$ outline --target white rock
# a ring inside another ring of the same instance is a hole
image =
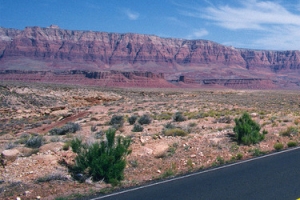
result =
[[[257,117],[259,115],[256,113],[251,113],[250,116],[253,117]]]

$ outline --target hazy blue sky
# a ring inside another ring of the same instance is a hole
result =
[[[191,39],[205,39],[231,46],[257,49],[300,50],[300,0],[240,0],[157,0],[0,0],[0,27],[24,29],[27,26],[36,26],[47,27],[52,24],[57,24],[61,29],[84,30],[125,33],[129,32],[147,34],[152,34],[164,37],[171,37]]]

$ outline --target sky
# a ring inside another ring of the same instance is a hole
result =
[[[150,34],[168,38],[197,39],[201,39],[210,40],[221,44],[238,48],[262,49],[275,50],[300,50],[300,0],[208,0],[0,0],[0,27],[22,29],[32,26],[48,27],[52,24],[58,25],[61,29],[78,30],[86,30],[106,32]]]

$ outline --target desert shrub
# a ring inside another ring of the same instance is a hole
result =
[[[192,122],[188,124],[190,128],[191,127],[196,127],[198,125],[196,124],[198,123]]]
[[[97,139],[101,139],[105,134],[104,131],[100,130],[101,131],[96,132],[94,137]]]
[[[82,128],[80,126],[78,123],[67,123],[67,124],[59,128],[54,128],[49,131],[50,135],[64,135],[68,133],[74,133]]]
[[[142,132],[143,131],[143,127],[142,126],[138,124],[134,124],[134,126],[132,130],[132,132]]]
[[[5,149],[12,149],[16,147],[17,145],[17,143],[14,143],[10,142],[6,145]]]
[[[171,156],[175,154],[177,147],[172,146],[171,145],[167,151],[167,156]]]
[[[252,151],[252,156],[259,156],[264,155],[267,153],[263,151],[262,151],[258,148],[256,148],[252,150],[250,152]]]
[[[187,167],[188,165],[189,170],[192,170],[194,166],[194,165],[193,161],[189,158],[186,163]]]
[[[289,136],[297,135],[299,131],[297,127],[289,126],[291,127],[289,127],[284,131],[283,131],[279,133],[283,136],[286,136],[291,137]]]
[[[68,180],[68,178],[61,174],[48,174],[48,175],[41,177],[37,178],[35,182],[40,183],[45,182],[49,182],[55,180],[60,180],[64,181]]]
[[[109,123],[111,125],[115,128],[117,129],[123,126],[124,122],[124,117],[120,115],[113,115]]]
[[[159,120],[170,120],[172,118],[172,114],[168,112],[163,112],[159,114],[155,116],[154,115],[154,119]]]
[[[274,149],[277,151],[282,150],[284,146],[282,143],[275,143],[274,145]]]
[[[223,158],[219,156],[217,156],[216,161],[215,161],[217,165],[221,165],[225,164],[225,162],[224,158]]]
[[[80,153],[81,149],[83,146],[82,140],[78,138],[74,138],[76,139],[72,139],[70,142],[70,147],[71,147],[73,152],[78,153]]]
[[[138,117],[139,116],[133,115],[129,117],[128,120],[129,124],[132,125],[135,123]]]
[[[296,141],[289,141],[287,144],[288,147],[296,147],[298,145]]]
[[[94,125],[92,126],[91,127],[91,132],[93,132],[97,131],[97,127]]]
[[[136,160],[131,160],[130,159],[129,164],[134,168],[138,167],[138,161]]]
[[[70,142],[66,142],[66,144],[65,142],[62,148],[65,152],[66,151],[69,150],[70,146]]]
[[[142,125],[145,124],[150,124],[151,122],[151,117],[149,115],[145,114],[143,116],[142,115],[138,121],[138,123]]]
[[[176,127],[171,123],[167,123],[166,125],[163,126],[167,129],[171,129]]]
[[[173,129],[168,129],[164,130],[164,135],[167,136],[185,136],[189,134],[183,130],[179,128],[171,128]]]
[[[241,160],[243,158],[243,154],[242,153],[238,153],[236,156],[236,157],[237,160]]]
[[[159,178],[163,179],[168,177],[173,176],[176,174],[176,168],[175,164],[172,164],[170,168],[168,168],[165,172],[161,174]]]
[[[53,136],[55,137],[51,137],[50,142],[59,142],[60,140],[61,139],[57,136]]]
[[[199,112],[185,112],[184,115],[185,116],[189,119],[198,119],[203,118],[208,116],[203,113]]]
[[[264,138],[264,134],[260,134],[260,125],[251,119],[250,115],[248,113],[244,113],[240,118],[237,118],[234,120],[236,125],[235,126],[233,129],[233,130],[235,134],[235,138],[239,144],[243,144],[248,145],[257,143],[263,140]]]
[[[22,133],[19,140],[16,142],[20,144],[25,144],[27,141],[31,136],[30,134],[26,133]]]
[[[92,180],[96,181],[103,180],[114,185],[124,178],[124,171],[126,164],[126,156],[131,152],[129,148],[131,140],[127,138],[117,137],[116,139],[115,135],[116,129],[108,129],[106,132],[106,140],[104,141],[94,143],[90,145],[85,145],[80,142],[80,143],[75,160],[75,165],[71,167],[71,171],[74,177],[78,177],[77,174],[83,174],[84,177],[92,177]]]
[[[186,119],[182,114],[181,112],[176,112],[173,117],[173,121],[178,122],[185,121]]]
[[[26,147],[33,148],[38,148],[43,145],[43,136],[31,136],[27,141],[25,145]]]
[[[227,124],[231,123],[232,119],[228,116],[224,116],[226,117],[221,117],[217,119],[214,120],[214,123],[229,123]]]

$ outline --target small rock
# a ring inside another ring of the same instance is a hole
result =
[[[87,179],[84,181],[89,184],[93,184],[92,177],[91,177]]]
[[[259,115],[256,113],[251,113],[250,116],[253,117],[257,117]]]
[[[21,200],[21,198],[19,197],[17,197],[16,200]]]
[[[39,196],[37,196],[36,199],[39,200],[42,198]]]
[[[157,173],[161,173],[161,170],[157,170]]]
[[[142,137],[140,137],[140,142],[143,144],[147,143],[146,142],[146,140]]]
[[[189,157],[194,158],[197,156],[194,154],[193,154]]]

